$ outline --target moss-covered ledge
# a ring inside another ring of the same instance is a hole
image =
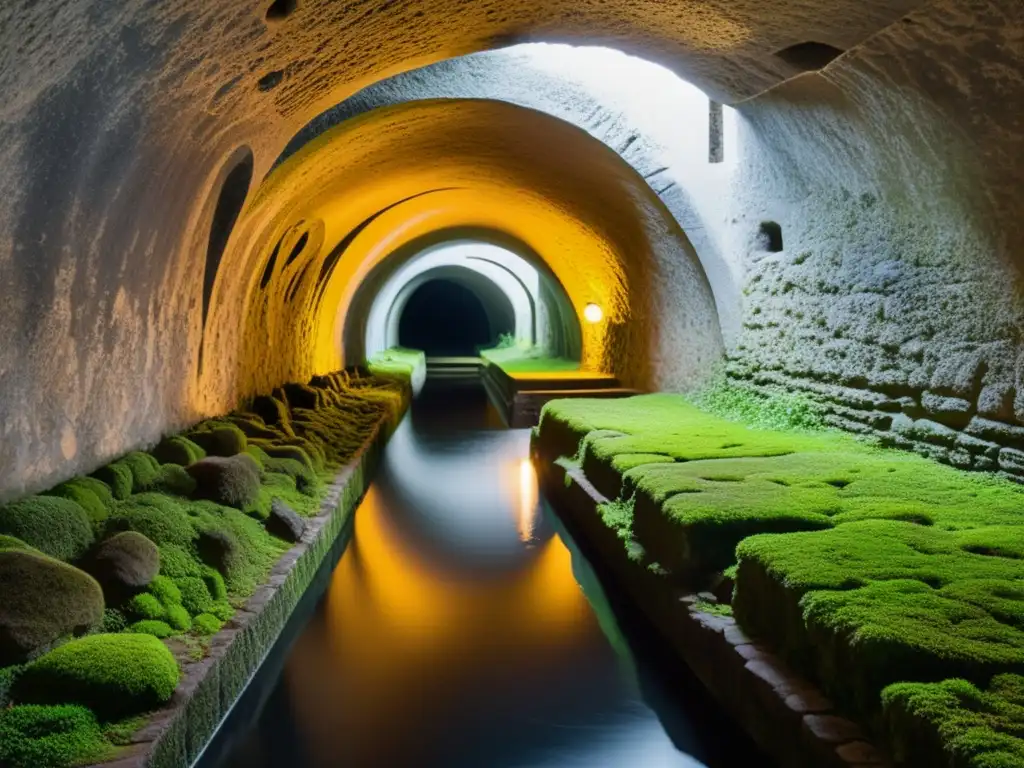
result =
[[[634,560],[629,559],[615,530],[605,525],[597,508],[609,502],[578,467],[553,460],[534,442],[533,458],[545,494],[581,549],[591,554],[590,560],[599,565],[660,630],[717,701],[776,763],[787,768],[886,768],[892,762],[855,723],[838,713],[830,700],[815,685],[797,673],[769,649],[746,635],[731,616],[718,614],[712,594],[698,594]]]
[[[135,733],[131,746],[123,750],[116,761],[100,764],[105,768],[178,768],[192,764],[199,756],[261,665],[367,489],[394,425],[390,419],[383,418],[363,446],[330,483],[318,514],[308,519],[306,529],[299,542],[278,560],[265,584],[259,588],[212,639],[206,657],[199,661],[181,660],[182,676],[174,695],[167,706],[152,714],[147,725]],[[408,404],[406,397],[400,419]]]

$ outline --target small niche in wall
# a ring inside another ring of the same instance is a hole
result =
[[[203,290],[203,326],[205,326],[221,259],[235,223],[239,216],[248,193],[254,170],[254,158],[248,147],[243,147],[234,154],[227,164],[230,169],[225,176],[219,191],[211,222],[204,273]]]
[[[291,264],[301,255],[309,240],[309,232],[305,231],[297,241],[292,250],[285,263],[285,267]]]
[[[782,227],[777,222],[771,221],[763,221],[759,226],[757,238],[757,243],[758,249],[764,251],[772,253],[777,253],[784,250]]]
[[[272,23],[282,21],[292,14],[297,9],[298,5],[297,0],[275,0],[269,7],[266,12],[265,18],[267,22]]]
[[[808,41],[793,45],[776,52],[776,56],[791,66],[804,72],[819,70],[825,67],[845,52],[841,49],[822,42]]]
[[[724,162],[724,124],[723,107],[721,103],[713,101],[709,101],[709,163],[715,164]]]

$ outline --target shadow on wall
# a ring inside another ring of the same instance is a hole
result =
[[[501,335],[512,333],[514,329],[511,305],[485,307],[484,303],[473,290],[455,281],[444,279],[433,279],[423,284],[412,293],[405,306],[399,322],[399,344],[403,347],[422,350],[427,356],[454,356],[463,357],[476,356],[481,347],[493,346]]]

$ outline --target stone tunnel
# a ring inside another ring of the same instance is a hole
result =
[[[481,342],[532,345],[633,391],[690,394],[721,380],[768,398],[779,392],[803,398],[826,425],[963,470],[1024,479],[1024,5],[1018,0],[477,0],[236,0],[168,3],[38,0],[0,6],[0,501],[15,501],[96,469],[284,386],[351,368],[405,342],[456,293],[480,308]]]

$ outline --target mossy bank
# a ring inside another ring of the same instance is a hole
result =
[[[340,528],[340,512],[350,512],[368,483],[367,447],[383,441],[404,411],[408,398],[408,380],[350,371],[316,377],[307,385],[289,385],[252,401],[243,409],[166,438],[148,451],[134,451],[85,477],[74,478],[48,492],[0,506],[0,667],[0,765],[6,768],[62,768],[141,754],[150,765],[182,765],[193,759],[262,659]],[[281,570],[287,588],[267,612],[253,605],[271,574]],[[216,706],[208,698],[197,708],[196,693],[211,684],[197,670],[213,669],[205,658],[217,657]],[[219,639],[245,633],[244,644]]]

